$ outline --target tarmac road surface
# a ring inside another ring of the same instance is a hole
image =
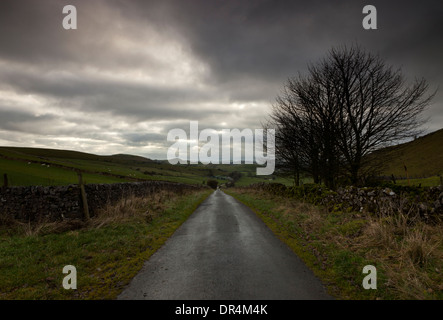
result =
[[[222,191],[216,189],[176,231],[159,250],[146,261],[143,267],[123,292],[119,295],[117,299],[182,300],[264,300],[321,299],[332,299],[326,292],[322,284],[307,267],[285,244],[281,242],[253,211]]]

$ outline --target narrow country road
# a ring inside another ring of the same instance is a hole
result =
[[[117,299],[155,299],[202,300],[266,300],[279,299],[283,300],[294,299],[331,299],[320,282],[298,257],[283,243],[270,230],[250,209],[219,189],[208,197],[179,229],[173,235],[145,264],[139,273]]]

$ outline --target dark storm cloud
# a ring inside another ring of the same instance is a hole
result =
[[[151,144],[160,144],[164,145],[165,143],[165,138],[163,134],[159,134],[151,133],[148,134],[144,133],[125,133],[120,136],[131,146],[135,146],[142,147]]]
[[[180,23],[196,54],[205,60],[209,61],[214,73],[214,78],[222,82],[228,82],[240,78],[252,78],[256,76],[270,80],[282,80],[297,70],[294,66],[303,66],[306,62],[306,57],[310,49],[323,39],[317,37],[326,29],[330,29],[333,20],[337,18],[334,14],[334,6],[329,2],[318,3],[312,2],[308,4],[297,1],[224,1],[220,2],[202,1],[192,1],[183,6],[182,10],[174,10],[174,19]],[[336,26],[340,27],[341,21],[335,20]]]
[[[14,88],[16,92],[24,95],[33,94],[48,96],[62,100],[60,107],[67,107],[71,108],[76,104],[77,109],[92,112],[109,111],[115,114],[142,119],[146,118],[154,120],[180,117],[181,112],[186,114],[185,118],[196,118],[201,117],[204,110],[197,106],[194,109],[193,104],[203,103],[210,100],[216,96],[216,92],[201,91],[176,87],[167,87],[134,83],[130,81],[105,79],[101,78],[84,78],[75,74],[40,74],[30,71],[14,70],[0,74],[0,82]],[[222,108],[210,112],[223,113]],[[67,105],[63,105],[66,101],[70,101]]]
[[[75,31],[67,31],[62,28],[63,8],[68,3],[57,0],[34,1],[30,0],[0,1],[0,38],[3,44],[0,55],[9,60],[30,64],[41,63],[43,68],[63,65],[69,67],[76,63],[82,63],[100,66],[112,65],[116,68],[128,66],[140,66],[140,58],[136,53],[128,51],[116,52],[109,51],[109,47],[113,37],[117,35],[136,36],[143,33],[146,25],[152,26],[155,20],[153,10],[144,11],[148,24],[141,21],[134,22],[131,16],[134,10],[130,0],[125,2],[100,0],[93,1],[79,0],[73,0],[68,2],[77,7],[79,29]]]
[[[55,120],[57,120],[57,117],[50,115],[38,115],[38,116],[28,113],[20,111],[16,111],[12,109],[8,110],[4,110],[0,109],[0,127],[4,130],[19,131],[23,130],[23,128],[27,123],[31,123],[37,125],[35,126],[40,126],[45,123]]]
[[[380,54],[383,58],[403,65],[408,69],[414,70],[416,65],[427,70],[441,70],[442,64],[440,57],[443,52],[443,42],[440,37],[443,26],[443,4],[439,1],[372,1],[378,12],[378,30],[369,31],[362,29],[362,9],[368,1],[271,1],[187,1],[181,8],[174,11],[174,21],[177,21],[191,43],[196,54],[206,61],[210,61],[214,79],[228,83],[239,78],[244,80],[256,77],[279,83],[305,69],[307,63],[316,61],[325,55],[330,48],[337,45],[358,43],[369,51]]]
[[[378,54],[390,64],[401,68],[408,78],[425,77],[433,89],[443,85],[443,42],[441,38],[443,7],[440,1],[371,1],[378,13],[378,30],[367,31],[362,28],[362,9],[368,2],[358,0],[354,1],[204,0],[169,0],[161,1],[123,0],[69,1],[78,11],[78,30],[65,31],[62,27],[62,7],[68,3],[57,0],[35,1],[33,0],[0,1],[0,100],[5,102],[0,107],[0,142],[20,141],[19,133],[40,145],[53,143],[60,147],[61,142],[52,138],[58,134],[65,140],[85,139],[90,141],[76,147],[97,149],[97,141],[136,147],[152,144],[165,145],[168,130],[174,128],[189,128],[189,120],[198,120],[201,128],[258,128],[287,78],[305,72],[308,63],[314,63],[326,55],[332,46],[358,44],[367,50]],[[427,114],[431,119],[428,126],[434,130],[440,128],[443,115],[443,94],[439,92]],[[9,132],[14,131],[14,140]]]

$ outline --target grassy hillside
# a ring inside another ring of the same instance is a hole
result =
[[[227,178],[235,172],[241,173],[241,177],[236,183],[237,187],[259,182],[269,181],[270,177],[256,175],[256,165],[172,165],[165,161],[158,161],[138,156],[121,154],[104,156],[74,151],[49,149],[8,147],[0,147],[0,185],[3,185],[3,175],[7,173],[9,185],[61,185],[77,183],[77,176],[76,171],[82,171],[86,183],[109,183],[131,181],[158,180],[179,182],[193,184],[201,184],[214,177],[222,184],[228,182]],[[443,128],[410,142],[382,149],[369,155],[383,160],[384,165],[382,175],[390,176],[394,174],[399,184],[408,184],[404,167],[406,165],[411,184],[436,185],[440,183],[439,175],[443,175]],[[288,185],[292,183],[291,179],[277,178],[272,181]]]
[[[121,154],[107,156],[103,156],[74,151],[49,149],[6,147],[0,147],[0,184],[4,183],[4,174],[7,174],[9,186],[30,185],[63,185],[77,183],[77,171],[82,171],[85,183],[108,183],[132,181],[159,180],[194,184],[201,184],[211,178],[215,178],[221,184],[228,182],[227,178],[235,171],[240,173],[241,177],[235,184],[240,185],[247,185],[258,182],[268,181],[270,177],[256,176],[256,165],[172,165],[165,161],[158,161],[138,156]],[[287,184],[291,181],[278,178],[276,182]]]
[[[419,178],[435,176],[443,173],[443,129],[441,129],[410,142],[387,148],[375,152],[372,156],[376,156],[377,158],[386,159],[383,171],[384,176],[393,174],[397,177],[406,177],[404,166],[406,166],[410,178]]]

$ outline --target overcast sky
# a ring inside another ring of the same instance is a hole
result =
[[[288,77],[306,72],[307,65],[325,56],[332,46],[357,43],[370,52],[379,54],[389,64],[401,68],[408,79],[424,77],[434,89],[441,88],[426,114],[430,119],[425,129],[432,132],[443,127],[443,1],[333,1],[203,0],[199,1],[183,0],[167,1],[107,0],[82,1],[76,0],[0,0],[0,145],[58,148],[101,154],[129,153],[165,160],[168,145],[166,135],[171,128],[189,128],[189,121],[199,121],[199,130],[207,128],[259,128]],[[377,7],[378,30],[364,30],[362,9],[367,3]],[[64,5],[76,5],[78,30],[65,30],[62,26]]]

